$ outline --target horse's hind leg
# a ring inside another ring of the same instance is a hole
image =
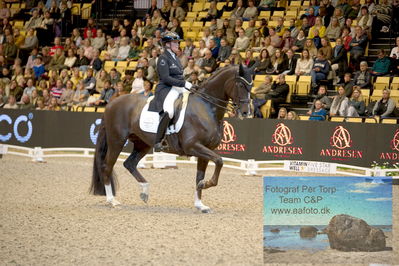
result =
[[[117,160],[119,155],[123,148],[125,141],[123,140],[124,141],[119,140],[118,142],[114,141],[108,141],[108,148],[105,160],[104,173],[104,183],[106,194],[108,204],[109,203],[113,206],[114,206],[120,205],[120,201],[119,203],[114,197],[114,195],[113,191],[116,191],[116,180],[113,176],[113,168]]]
[[[149,195],[149,184],[146,180],[137,169],[137,166],[140,160],[148,153],[151,148],[150,146],[145,143],[141,141],[135,141],[133,142],[134,148],[132,152],[129,157],[125,160],[123,164],[128,171],[134,176],[139,183],[140,187],[141,187],[142,191],[140,194],[140,198],[146,203],[147,203]]]
[[[207,168],[209,162],[210,161],[202,158],[198,158],[197,165],[196,185],[195,197],[194,206],[199,210],[203,212],[209,212],[210,208],[202,203],[202,188],[199,188],[198,185],[201,181],[202,182],[205,177],[206,168]]]

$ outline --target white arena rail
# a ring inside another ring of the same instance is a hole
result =
[[[393,178],[399,179],[399,168],[386,169],[374,168],[368,168],[356,166],[341,164],[321,162],[301,161],[278,160],[268,161],[242,160],[222,157],[225,163],[223,167],[245,171],[245,175],[261,175],[257,172],[279,171],[319,173],[326,174],[334,174],[356,176],[387,176],[387,173],[396,173]],[[0,158],[6,154],[28,157],[37,162],[44,162],[45,158],[64,157],[70,157],[93,158],[94,154],[94,149],[90,148],[40,148],[42,147],[29,148],[20,146],[0,144]],[[161,152],[146,155],[140,162],[138,168],[162,168],[175,167],[179,164],[196,164],[196,157],[180,157],[176,155]],[[131,154],[123,152],[119,156],[118,161],[123,161]],[[210,165],[214,165],[212,162]]]

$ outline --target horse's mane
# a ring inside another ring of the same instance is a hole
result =
[[[203,81],[200,85],[200,89],[202,90],[206,88],[209,83],[213,81],[222,73],[226,71],[229,71],[236,67],[237,66],[231,65],[226,67],[220,68],[213,72],[210,77]]]

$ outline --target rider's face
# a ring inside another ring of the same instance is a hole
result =
[[[179,42],[177,41],[172,41],[171,43],[170,41],[170,46],[171,50],[175,53],[177,53],[179,48]]]

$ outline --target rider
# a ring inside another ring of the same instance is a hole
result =
[[[159,77],[159,83],[157,86],[155,93],[155,97],[161,101],[164,99],[160,113],[160,120],[155,141],[154,150],[157,152],[162,150],[162,140],[170,121],[174,115],[174,102],[185,89],[191,90],[192,84],[189,82],[184,80],[183,73],[183,67],[176,55],[179,47],[180,36],[174,32],[169,31],[162,33],[162,40],[164,51],[159,57],[157,65],[157,70]]]

